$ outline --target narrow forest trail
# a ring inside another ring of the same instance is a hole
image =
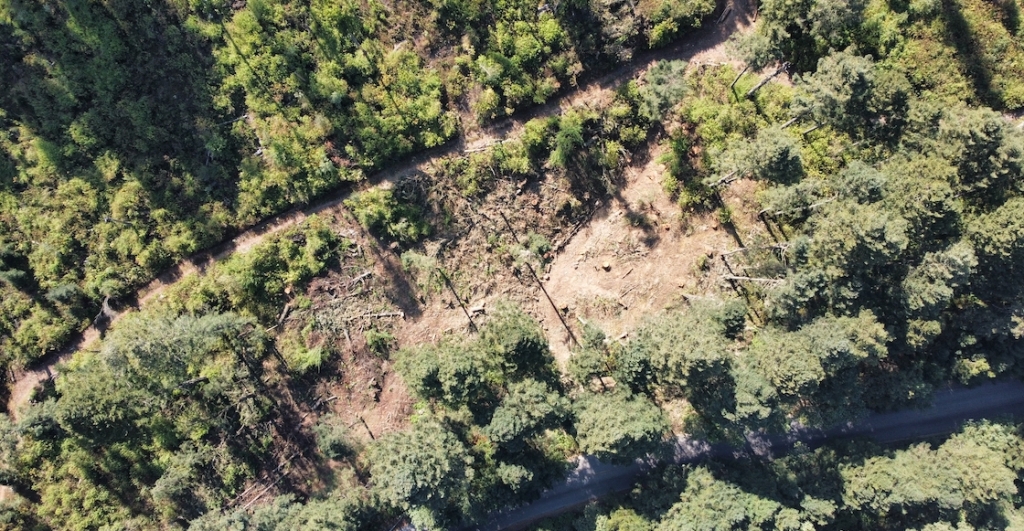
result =
[[[382,170],[363,181],[346,186],[314,205],[296,208],[264,220],[211,249],[195,254],[162,273],[136,292],[135,303],[111,314],[102,328],[94,322],[64,348],[47,355],[34,365],[15,374],[15,381],[11,383],[7,411],[16,419],[18,410],[28,402],[34,389],[41,383],[56,376],[56,366],[78,351],[94,345],[102,336],[103,331],[127,313],[140,308],[160,296],[167,288],[186,276],[204,271],[208,267],[237,253],[246,251],[270,236],[297,225],[312,215],[341,213],[344,209],[343,202],[354,189],[395,183],[427,170],[432,162],[448,156],[464,154],[484,149],[518,133],[526,122],[534,118],[555,115],[568,108],[590,102],[606,100],[617,86],[626,80],[638,78],[648,69],[661,60],[684,60],[694,64],[733,62],[726,49],[726,42],[733,33],[751,31],[755,14],[755,0],[725,0],[716,15],[726,14],[724,19],[711,18],[708,24],[666,48],[637,53],[633,60],[609,72],[580,84],[575,90],[567,91],[545,104],[522,110],[509,117],[483,127],[469,129],[460,136],[443,145],[409,157],[399,164]]]

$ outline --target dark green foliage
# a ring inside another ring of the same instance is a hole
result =
[[[570,401],[564,396],[546,340],[535,320],[507,303],[500,303],[490,312],[491,319],[481,326],[479,337],[474,341],[449,342],[436,346],[401,350],[397,355],[396,368],[418,397],[429,402],[430,417],[446,418],[451,431],[468,453],[471,463],[465,475],[451,480],[465,483],[460,493],[451,493],[443,508],[438,500],[411,500],[403,503],[393,496],[390,503],[400,507],[411,507],[413,517],[423,522],[432,521],[453,523],[468,521],[515,502],[532,498],[561,474],[566,456],[562,441],[569,438],[563,429],[570,416]],[[371,450],[371,467],[376,452],[391,451],[383,449]],[[443,474],[462,473],[453,468]],[[415,463],[409,463],[410,470],[417,470]],[[387,471],[373,470],[375,476]]]
[[[993,3],[977,0],[890,2],[884,3],[859,0],[769,0],[760,6],[760,20],[755,34],[742,40],[740,47],[750,62],[757,66],[769,58],[781,57],[794,63],[801,72],[812,71],[820,59],[833,51],[855,46],[859,52],[872,55],[886,65],[886,70],[906,80],[919,92],[929,97],[949,103],[966,100],[1001,108],[1016,109],[1024,105],[1024,93],[1019,88],[1024,75],[1021,59],[1024,55],[1020,37],[1024,30],[1020,17],[1021,7],[1017,0]]]
[[[672,312],[651,321],[643,326],[621,352],[625,367],[650,367],[646,370],[628,371],[634,375],[623,383],[635,385],[647,380],[656,381],[660,384],[689,396],[701,393],[703,389],[716,387],[718,380],[728,374],[728,342],[722,322],[715,318],[718,308],[707,304],[688,311]]]
[[[440,401],[446,407],[457,408],[472,405],[476,407],[486,407],[486,403],[494,400],[494,391],[487,385],[486,376],[488,361],[479,350],[453,345],[447,345],[436,349],[414,349],[400,353],[398,369],[405,377],[407,382],[419,396]]]
[[[652,26],[647,35],[650,47],[658,47],[666,44],[687,28],[699,26],[701,20],[715,10],[716,4],[710,0],[647,0],[638,3],[636,10],[647,19]]]
[[[677,530],[743,530],[754,529],[846,531],[925,529],[929,530],[1010,529],[1024,517],[1019,501],[1019,475],[1022,469],[1018,454],[1023,442],[1018,426],[987,424],[970,425],[942,442],[886,450],[864,443],[841,443],[811,451],[797,448],[791,455],[768,461],[753,459],[717,459],[697,465],[669,466],[636,485],[628,498],[608,500],[591,505],[579,513],[559,517],[563,525],[542,524],[538,529],[614,529],[612,522],[627,520],[638,529]]]
[[[350,435],[340,419],[329,414],[321,417],[312,430],[316,438],[317,446],[323,456],[329,459],[339,459],[352,457],[355,449]]]
[[[632,392],[641,393],[649,392],[656,378],[656,372],[648,352],[643,348],[638,348],[635,343],[631,343],[624,348],[619,349],[614,356],[614,367],[612,375],[617,385],[626,385]],[[607,372],[608,359],[601,359],[599,364],[592,369],[594,374],[599,374]],[[585,354],[575,356],[569,363],[573,363],[578,358],[582,357],[581,361],[576,361],[576,367],[580,366],[586,358]]]
[[[906,221],[897,215],[893,215],[876,205],[864,205],[850,201],[837,201],[823,207],[819,215],[812,218],[813,230],[816,236],[809,249],[811,264],[820,264],[825,271],[835,278],[846,276],[857,276],[867,274],[896,261],[909,244]]]
[[[268,351],[268,339],[252,320],[233,314],[211,314],[203,317],[138,315],[120,320],[98,353],[86,353],[70,365],[62,368],[56,389],[57,398],[32,407],[17,426],[21,456],[11,462],[14,485],[31,481],[37,518],[56,529],[93,528],[136,520],[138,525],[151,526],[181,518],[188,520],[217,507],[254,472],[251,463],[262,454],[259,429],[273,404],[263,392],[262,362]]]
[[[454,510],[467,510],[459,505],[465,503],[473,460],[467,449],[457,436],[442,425],[435,422],[421,422],[408,431],[392,434],[369,448],[368,458],[373,476],[375,489],[386,502],[409,512],[415,525],[427,529],[444,526],[450,517],[447,513]]]
[[[848,51],[831,54],[820,59],[816,71],[800,80],[802,89],[794,100],[793,104],[794,114],[806,116],[819,124],[832,126],[841,131],[863,131],[870,116],[869,104],[872,98],[875,82],[875,72],[874,65],[870,57],[860,57]]]
[[[746,304],[740,299],[732,299],[725,302],[717,311],[716,319],[721,323],[724,335],[730,339],[734,339],[740,336],[744,331],[748,309]]]
[[[687,89],[685,71],[688,63],[681,61],[661,61],[649,70],[645,78],[646,83],[641,89],[641,94],[643,98],[641,105],[641,112],[651,120],[655,122],[660,122],[668,111],[682,99]]]
[[[749,175],[754,178],[783,184],[795,182],[803,176],[804,171],[798,146],[790,136],[778,126],[759,131],[753,142],[746,139],[739,139],[729,145],[718,161],[717,167],[720,177],[744,176]]]
[[[499,399],[510,391],[515,383],[527,381],[553,386],[558,384],[553,360],[542,332],[534,319],[507,302],[496,306],[491,319],[481,327],[479,338],[475,341],[462,343],[448,342],[435,347],[404,349],[398,353],[396,367],[419,397],[440,401],[445,407],[454,409],[468,407],[480,416],[487,417],[491,415]]]
[[[506,303],[496,307],[492,317],[480,330],[479,344],[499,365],[500,370],[511,380],[517,380],[529,377],[538,378],[546,378],[555,373],[550,352],[543,332],[537,322],[523,311]]]
[[[514,454],[521,450],[526,440],[538,434],[545,429],[558,427],[566,417],[569,407],[568,400],[542,382],[526,379],[509,386],[508,392],[494,412],[490,422],[484,429],[484,433],[495,443],[501,446],[507,451]]]
[[[658,407],[642,396],[633,395],[624,391],[584,396],[575,405],[577,440],[583,452],[611,462],[627,462],[658,452],[668,427],[664,415]]]
[[[348,496],[341,496],[297,502],[292,494],[275,497],[270,503],[258,507],[252,511],[238,510],[227,513],[211,512],[192,522],[188,528],[197,531],[241,531],[249,529],[272,531],[358,531],[372,522],[376,523],[382,518],[370,504],[349,494]]]
[[[957,169],[957,190],[976,202],[983,204],[997,204],[1006,199],[1008,195],[1021,190],[1024,167],[1024,136],[1017,131],[999,114],[989,109],[959,109],[949,113],[947,120],[942,120],[937,140],[937,151]]]
[[[603,330],[591,322],[582,320],[581,348],[574,352],[568,363],[568,372],[575,382],[584,387],[588,387],[596,377],[602,377],[607,375],[611,366],[608,340]],[[628,381],[622,380],[616,375],[616,381]]]
[[[864,368],[875,365],[887,355],[886,344],[888,336],[883,326],[869,313],[865,312],[855,318],[821,318],[795,332],[788,333],[767,329],[758,334],[749,350],[750,362],[778,394],[783,404],[791,408],[791,412],[809,425],[829,426],[838,422],[855,418],[862,414],[865,408],[862,396],[864,386],[859,376]]]
[[[735,486],[717,479],[706,468],[697,468],[689,472],[685,488],[679,502],[672,506],[656,529],[662,531],[685,529],[705,529],[711,531],[724,531],[753,528],[798,529],[787,525],[784,521],[793,517],[782,512],[782,507],[777,503],[746,492]]]
[[[958,514],[983,527],[987,520],[998,520],[1002,517],[990,504],[1019,495],[1015,481],[1020,471],[1019,465],[1007,460],[1008,453],[1020,450],[1020,439],[1004,426],[982,425],[969,427],[934,449],[925,444],[916,445],[891,455],[872,457],[840,469],[844,486],[842,498],[846,511],[858,516],[862,526],[893,529],[925,524],[929,522],[954,521]]]

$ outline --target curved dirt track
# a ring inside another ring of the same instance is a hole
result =
[[[788,434],[779,436],[749,435],[746,447],[740,448],[684,437],[677,438],[672,446],[673,454],[666,460],[678,465],[701,462],[710,459],[737,459],[753,455],[768,457],[785,455],[797,442],[813,448],[832,440],[857,437],[866,437],[884,445],[924,439],[955,432],[965,421],[1009,417],[1020,421],[1024,416],[1024,383],[1017,381],[988,382],[975,388],[953,387],[936,392],[928,409],[913,409],[872,415],[858,422],[825,430],[794,429]],[[543,493],[539,499],[518,509],[495,513],[488,522],[461,530],[474,529],[488,531],[521,529],[536,521],[580,507],[601,497],[631,489],[639,478],[654,469],[655,461],[639,461],[630,465],[609,465],[589,456],[578,458],[576,467],[563,482]]]
[[[632,61],[563,93],[548,103],[527,109],[482,128],[472,129],[446,144],[409,157],[397,165],[380,171],[362,182],[345,185],[316,204],[293,209],[267,219],[208,250],[195,254],[162,273],[135,293],[135,303],[121,311],[112,313],[104,328],[109,327],[125,313],[138,308],[157,297],[169,286],[186,276],[196,273],[237,252],[243,252],[272,235],[298,224],[313,214],[337,212],[344,208],[342,203],[355,187],[364,187],[396,182],[402,179],[425,171],[431,162],[444,157],[480,150],[516,133],[529,119],[557,114],[563,109],[592,101],[600,101],[602,95],[612,90],[625,80],[636,78],[658,61],[679,59],[699,63],[720,63],[729,61],[724,43],[736,31],[747,31],[753,27],[753,0],[725,0],[706,25],[666,48],[645,52],[638,52]],[[76,352],[90,346],[102,337],[103,329],[93,324],[80,333],[65,347],[44,357],[32,366],[18,373],[11,387],[7,410],[13,417],[17,416],[18,409],[28,402],[32,392],[38,385],[56,374],[56,366]],[[722,23],[715,23],[720,13],[727,13]]]

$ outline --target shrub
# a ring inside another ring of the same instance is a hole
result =
[[[356,194],[343,202],[349,209],[362,226],[379,236],[406,244],[416,242],[430,233],[430,227],[423,219],[419,208],[413,205],[399,203],[390,189],[377,188]]]

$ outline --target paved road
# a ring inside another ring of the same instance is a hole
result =
[[[740,457],[747,455],[779,455],[785,453],[797,441],[815,447],[829,440],[866,436],[884,445],[955,432],[966,420],[1009,417],[1024,419],[1024,383],[1017,381],[1004,381],[971,388],[953,387],[936,392],[929,408],[873,415],[859,422],[826,430],[795,429],[785,436],[769,437],[751,436],[745,448],[739,449],[722,444],[713,445],[703,441],[687,438],[677,440],[672,461],[677,464],[691,463],[711,458]],[[543,494],[539,500],[521,508],[496,514],[488,523],[470,529],[489,531],[521,529],[537,520],[573,509],[606,495],[629,490],[638,478],[653,467],[654,462],[639,462],[626,466],[617,466],[601,463],[592,457],[579,458],[577,467],[564,482]]]

